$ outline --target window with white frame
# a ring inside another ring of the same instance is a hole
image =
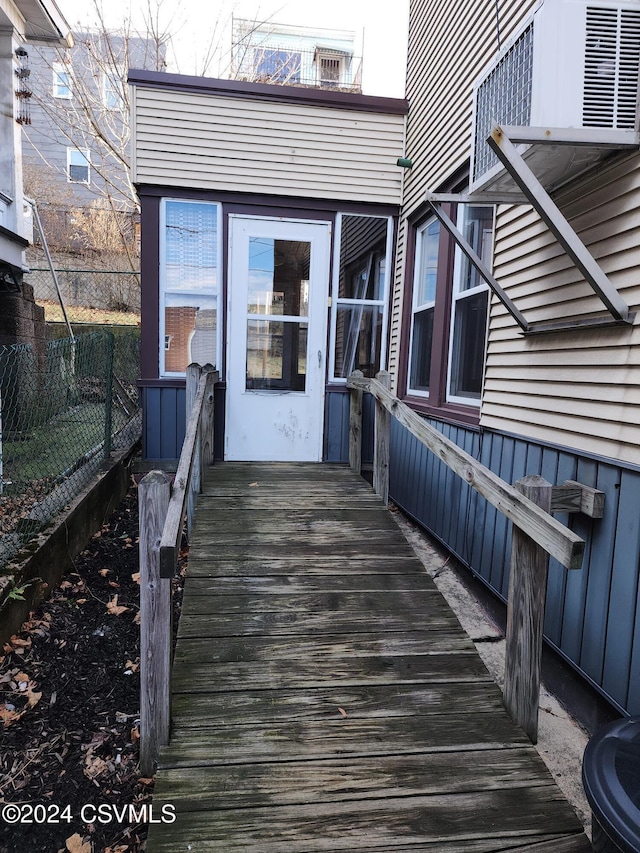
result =
[[[67,148],[67,176],[69,182],[77,183],[90,184],[90,153],[88,149],[83,149]]]
[[[339,214],[337,221],[336,244],[339,248],[339,255],[334,266],[332,309],[330,378],[344,381],[354,369],[361,370],[365,376],[374,376],[385,365],[386,349],[388,270],[392,236],[392,220],[388,217],[381,217]]]
[[[61,99],[71,99],[72,95],[72,77],[70,64],[66,62],[55,62],[52,64],[53,84],[53,97]]]
[[[164,199],[161,208],[160,317],[160,375],[184,375],[190,363],[219,365],[220,339],[218,323],[218,301],[220,278],[219,262],[221,233],[220,221],[220,205],[210,202]]]
[[[125,101],[124,88],[125,70],[123,66],[118,65],[104,71],[102,75],[102,92],[103,104],[107,110],[122,111],[125,109]]]
[[[409,340],[406,370],[406,395],[416,397],[416,407],[424,406],[425,412],[450,410],[462,417],[476,418],[482,391],[486,347],[489,300],[489,288],[477,270],[459,248],[453,248],[452,239],[433,216],[415,228],[415,251],[410,321],[405,332]],[[451,213],[463,235],[487,267],[491,267],[493,244],[494,206],[459,204]]]
[[[409,390],[421,396],[429,395],[433,340],[434,320],[440,227],[438,220],[433,218],[416,231],[416,258],[413,287],[412,316],[410,342],[410,353]]]
[[[466,256],[456,246],[453,274],[453,287],[451,315],[447,398],[453,401],[470,404],[478,404],[481,396],[486,344],[489,289],[487,284]],[[463,204],[458,206],[458,228],[479,257],[490,269],[493,249],[494,207]]]

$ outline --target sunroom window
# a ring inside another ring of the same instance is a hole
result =
[[[218,309],[220,240],[219,205],[205,202],[165,199],[163,203],[161,216],[160,341],[161,375],[184,375],[188,363],[211,364],[215,366],[219,363]]]
[[[339,214],[337,226],[337,241],[339,256],[334,266],[331,365],[330,378],[344,381],[354,369],[361,370],[365,376],[373,376],[385,365],[388,288],[388,260],[390,253],[393,221],[387,217],[380,217]]]

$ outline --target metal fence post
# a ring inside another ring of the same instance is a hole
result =
[[[106,363],[105,368],[106,372],[105,377],[105,423],[104,446],[104,458],[107,459],[111,453],[112,433],[112,413],[113,379],[114,353],[115,339],[113,333],[106,333]]]

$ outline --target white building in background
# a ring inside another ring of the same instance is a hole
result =
[[[29,50],[31,44],[52,44],[71,48],[73,41],[69,26],[55,4],[49,0],[0,0],[0,284],[13,290],[20,289],[24,262],[24,251],[29,241],[30,217],[25,217],[22,170],[21,141],[22,125],[29,120],[30,85],[29,80]]]
[[[354,31],[327,29],[318,29],[271,22],[258,23],[254,20],[234,18],[232,30],[232,78],[239,80],[301,86],[307,86],[356,92],[361,92],[361,51],[356,48],[357,37]]]

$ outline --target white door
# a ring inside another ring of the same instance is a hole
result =
[[[330,223],[230,216],[230,259],[229,263],[225,459],[240,461],[322,461],[327,303],[329,283]]]

